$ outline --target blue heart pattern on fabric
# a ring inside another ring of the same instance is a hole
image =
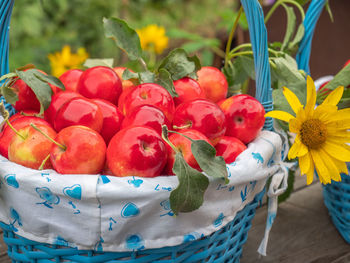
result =
[[[98,178],[98,183],[100,183],[105,184],[110,183],[110,178],[109,180],[108,176],[104,175],[100,175],[99,180]]]
[[[128,183],[131,184],[136,188],[140,187],[143,182],[143,180],[141,179],[135,179],[134,176],[132,180],[128,180]]]
[[[256,153],[252,152],[252,155],[255,160],[257,160],[258,165],[259,163],[263,163],[264,161],[264,160],[260,153]]]
[[[74,184],[74,185],[70,187],[66,187],[63,189],[63,193],[67,196],[78,200],[81,200],[82,193],[82,189],[80,184]]]
[[[19,188],[19,184],[17,180],[16,179],[16,174],[9,174],[5,176],[5,180],[8,185],[15,188]]]
[[[126,238],[126,248],[130,249],[131,250],[140,250],[145,248],[144,245],[144,241],[140,235],[136,234],[132,235],[131,235]]]
[[[223,220],[225,217],[223,213],[220,213],[218,217],[215,219],[213,223],[214,227],[218,227],[218,226],[222,225],[223,221]]]
[[[121,216],[124,218],[128,218],[137,216],[140,212],[139,208],[133,203],[130,202],[125,205],[124,206],[121,212]]]

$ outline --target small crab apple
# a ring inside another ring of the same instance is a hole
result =
[[[62,91],[52,96],[50,105],[49,106],[45,111],[44,114],[44,119],[53,125],[54,120],[57,112],[63,104],[70,100],[70,99],[79,97],[83,97],[82,95],[76,92],[70,91]]]
[[[88,69],[84,71],[79,80],[78,85],[77,91],[84,96],[88,98],[94,99],[95,98],[104,99],[116,105],[117,105],[118,99],[122,91],[122,83],[116,72],[112,69],[107,67],[101,66],[97,66]]]
[[[128,89],[135,86],[135,83],[138,82],[134,79],[128,80],[124,80],[122,77],[122,76],[124,72],[127,68],[125,67],[114,67],[113,69],[117,74],[122,82],[122,86],[123,90]],[[133,70],[127,69],[131,72],[135,72]]]
[[[215,146],[217,156],[221,156],[224,158],[225,162],[229,164],[235,161],[236,157],[247,148],[247,146],[237,138],[228,136],[223,136],[220,140]]]
[[[101,110],[99,106],[90,100],[86,98],[81,97],[77,97],[70,100],[63,104],[57,112],[55,118],[53,122],[54,123],[54,127],[58,132],[64,128],[69,126],[76,125],[80,125],[88,127],[98,132],[100,132],[103,126],[103,115]]]
[[[145,126],[153,128],[155,130],[161,135],[162,131],[162,125],[166,125],[169,129],[170,123],[168,119],[167,119],[162,111],[156,107],[151,105],[141,105],[132,109],[130,113],[126,115],[122,123],[122,128],[124,128],[130,126]]]
[[[203,67],[197,72],[198,78],[198,80],[197,80],[201,87],[204,91],[207,99],[212,101],[216,103],[217,102],[227,97],[228,87],[228,83],[224,74],[218,69],[214,67],[206,66],[207,67]]]
[[[50,124],[43,119],[38,117],[30,116],[25,116],[18,118],[10,122],[13,127],[15,130],[19,130],[26,126],[30,125],[31,123],[36,124],[38,124],[50,126]],[[6,126],[0,134],[0,154],[5,157],[8,158],[8,150],[11,139],[16,135],[14,130],[10,128],[7,124]]]
[[[39,169],[44,161],[49,156],[51,147],[53,143],[49,140],[40,132],[35,129],[29,124],[16,131],[18,132],[13,136],[10,142],[8,150],[8,156],[9,160],[16,163],[32,169]],[[36,127],[46,134],[51,137],[55,137],[56,133],[54,129],[49,125],[41,124],[36,124]],[[47,169],[52,167],[50,162],[46,162],[42,168]]]
[[[151,177],[155,177],[160,175],[167,161],[167,153],[166,146],[160,135],[152,128],[144,126],[132,126],[120,130],[111,140],[107,149],[107,158],[108,166],[114,175],[120,177],[128,176]]]
[[[197,99],[191,101],[180,104],[176,109],[175,114],[174,112],[173,127],[175,129],[194,129],[199,131],[205,135],[214,145],[219,141],[220,137],[224,136],[226,131],[226,121],[225,116],[223,112],[220,107],[211,101],[204,99]]]
[[[174,112],[175,111],[175,107],[173,99],[168,91],[160,85],[152,83],[145,83],[137,86],[131,89],[125,97],[124,100],[122,111],[124,115],[128,112],[130,112],[134,107],[147,104],[155,106],[162,110],[165,115],[169,121],[172,121]]]
[[[223,101],[219,105],[226,117],[227,123],[227,128],[226,135],[238,138],[240,140],[245,144],[247,144],[256,138],[256,137],[261,130],[264,124],[265,120],[265,112],[264,108],[260,102],[252,96],[244,94],[232,96]]]
[[[83,72],[83,70],[77,69],[70,69],[63,73],[59,78],[65,87],[66,92],[67,91],[70,91],[77,92],[78,84],[80,78]]]
[[[191,142],[188,138],[176,133],[174,133],[169,136],[169,140],[182,154],[185,160],[191,167],[200,171],[201,170],[197,162],[192,153],[191,148]],[[178,132],[194,140],[203,140],[211,144],[209,140],[205,135],[198,131],[193,129],[185,129]],[[169,144],[167,144],[168,158],[166,166],[164,170],[165,174],[172,175],[174,174],[172,170],[175,160],[175,156],[176,154]]]
[[[104,139],[107,145],[112,137],[121,129],[121,125],[124,118],[123,114],[120,111],[116,106],[108,101],[101,99],[92,99],[92,103],[93,102],[98,105],[102,113],[103,117],[103,124],[102,129],[100,132],[101,135]]]
[[[205,93],[197,81],[193,79],[188,77],[185,77],[178,80],[174,81],[174,84],[175,90],[178,95],[178,97],[174,97],[175,106],[176,106],[184,102],[187,102],[195,99],[202,98],[206,98]]]
[[[50,153],[50,159],[53,166],[56,171],[62,174],[96,174],[102,171],[105,163],[106,145],[104,140],[99,133],[85,126],[74,125],[65,128],[60,131],[54,139],[56,143],[52,145]]]
[[[8,120],[11,124],[13,121],[26,116],[34,116],[39,115],[39,112],[31,110],[24,110],[26,111],[22,111],[18,112],[10,117]],[[3,131],[7,126],[7,123],[5,122],[3,127],[2,128]]]

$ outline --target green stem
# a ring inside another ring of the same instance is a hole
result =
[[[178,153],[180,152],[174,144],[169,140],[168,135],[168,129],[166,125],[162,125],[162,138],[174,151],[174,152]]]
[[[297,7],[298,8],[302,18],[302,22],[303,21],[305,17],[305,13],[302,6],[300,4],[293,0],[279,0],[281,1],[277,1],[272,7],[268,13],[265,17],[265,21],[264,19],[265,24],[266,24],[272,15],[279,6],[284,3],[288,3]]]
[[[229,59],[228,58],[230,51],[231,46],[234,36],[236,29],[237,28],[240,17],[243,11],[243,7],[241,6],[238,13],[236,18],[234,22],[234,24],[230,32],[230,34],[226,45],[225,62],[225,66],[226,68]]]
[[[7,124],[16,134],[18,136],[24,140],[27,138],[25,137],[18,132],[12,125],[7,118],[6,121]]]
[[[46,158],[45,156],[45,158],[42,162],[38,169],[39,170],[43,170],[43,168],[47,161],[50,157],[50,154],[48,154]]]
[[[251,43],[246,43],[242,44],[236,47],[230,51],[230,54],[232,54],[239,50],[244,48],[248,48],[248,46],[251,50]]]
[[[140,57],[138,60],[144,69],[147,71],[148,69],[146,62],[143,60],[144,59]]]
[[[36,130],[46,137],[49,140],[53,143],[55,144],[63,150],[65,151],[67,148],[67,147],[59,143],[50,137],[37,127],[35,124],[31,123],[30,126],[31,126]]]
[[[223,52],[220,48],[216,47],[211,47],[211,49],[214,53],[222,58],[226,58],[226,56],[225,52]]]

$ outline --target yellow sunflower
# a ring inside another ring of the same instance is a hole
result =
[[[79,48],[76,53],[71,53],[71,49],[70,46],[66,45],[62,48],[62,52],[56,52],[53,54],[49,54],[48,57],[49,58],[51,67],[52,75],[57,77],[61,76],[64,72],[70,69],[75,69],[80,68],[87,58],[89,57],[87,52],[86,52],[85,48]]]
[[[282,111],[273,111],[269,112],[264,116],[275,118],[289,123],[289,131],[296,134],[295,140],[289,151],[288,156],[289,159],[298,158],[301,172],[302,175],[307,174],[307,184],[312,184],[315,168],[317,172],[321,183],[326,184],[331,183],[331,180],[337,181],[341,181],[341,173],[348,174],[346,163],[350,161],[350,148],[348,144],[350,141],[350,108],[338,110],[337,105],[343,95],[344,87],[338,87],[327,96],[323,103],[315,108],[316,104],[316,89],[312,79],[309,75],[307,78],[307,102],[305,108],[300,102],[296,95],[286,87],[284,87],[283,93],[296,116],[294,116],[289,113]]]
[[[168,46],[169,39],[166,35],[165,32],[166,32],[164,27],[153,24],[151,24],[147,26],[140,29],[136,30],[139,36],[141,44],[142,49],[150,52],[154,52],[158,54],[161,54]]]

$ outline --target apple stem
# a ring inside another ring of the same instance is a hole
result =
[[[37,127],[35,124],[31,123],[30,125],[36,130],[46,137],[49,140],[65,151],[67,149],[66,146],[63,145],[59,143],[50,137]]]
[[[168,132],[177,134],[186,138],[192,142],[196,141],[195,140],[191,138],[184,134],[174,131],[168,131]]]
[[[46,158],[45,156],[45,158],[42,162],[38,169],[39,170],[43,170],[43,168],[47,161],[50,157],[50,154],[48,154]]]
[[[179,151],[175,145],[169,140],[168,135],[168,129],[166,125],[162,125],[162,138],[175,152],[179,152]]]
[[[25,137],[16,130],[9,121],[7,118],[6,121],[7,124],[16,134],[18,136],[24,140],[27,138]]]
[[[193,123],[187,123],[187,124],[180,126],[173,125],[173,128],[176,129],[184,129],[191,128],[192,124]]]

